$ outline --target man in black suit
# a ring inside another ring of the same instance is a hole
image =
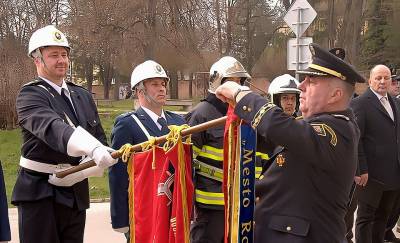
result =
[[[400,152],[399,147],[400,125],[400,105],[387,93],[391,84],[391,73],[388,67],[382,65],[378,65],[371,69],[369,80],[369,89],[363,94],[352,101],[351,106],[354,111],[361,135],[359,145],[359,154],[358,154],[360,174],[360,178],[356,183],[362,187],[359,192],[358,210],[357,214],[355,236],[357,243],[381,243],[384,239],[384,234],[389,215],[393,208],[396,198],[398,197],[400,185]]]
[[[88,176],[97,176],[102,175],[103,169],[115,163],[106,146],[106,137],[102,128],[94,101],[90,93],[86,89],[64,80],[68,69],[70,48],[67,40],[63,33],[53,26],[49,25],[34,32],[30,38],[28,55],[33,59],[37,70],[38,78],[24,85],[17,96],[16,107],[23,140],[21,151],[20,166],[12,197],[12,203],[18,207],[19,233],[21,243],[79,243],[83,242],[86,213],[85,211],[89,206]],[[96,162],[96,166],[72,174],[61,179],[54,176],[57,171],[79,164],[82,156],[88,156]]]
[[[308,69],[301,72],[305,75],[305,80],[297,87],[301,90],[299,107],[304,119],[297,119],[284,113],[280,108],[256,94],[233,82],[226,82],[216,90],[217,97],[225,101],[235,104],[235,114],[245,121],[250,123],[259,135],[259,140],[271,140],[284,147],[256,187],[256,193],[258,197],[255,213],[255,242],[264,243],[341,243],[345,236],[345,227],[344,218],[356,169],[356,159],[359,131],[352,112],[349,108],[349,103],[353,95],[355,82],[363,82],[364,78],[349,64],[315,44],[311,44],[310,49],[313,56],[313,60]]]
[[[386,229],[385,238],[385,242],[400,242],[400,239],[396,237],[393,231],[393,229],[395,226],[397,221],[398,221],[400,213],[400,197],[398,197],[393,210],[390,216],[389,217]],[[390,88],[388,92],[392,97],[397,97],[394,99],[392,99],[396,102],[400,102],[399,98],[400,92],[400,75],[396,75],[396,70],[394,67],[391,71],[392,74],[391,79],[392,77],[392,82]]]

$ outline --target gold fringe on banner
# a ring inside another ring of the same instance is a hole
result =
[[[129,201],[129,225],[130,243],[135,243],[135,218],[133,213],[131,213],[134,209],[134,191],[133,182],[132,184],[130,180],[128,190],[129,198],[128,203]],[[127,171],[130,179],[133,179],[134,172],[134,168],[133,163],[134,163],[133,156],[134,158],[133,153],[131,151],[132,144],[125,144],[117,151],[121,154],[121,158],[123,162],[127,163]]]
[[[167,140],[163,147],[165,152],[174,146],[178,146],[178,157],[179,177],[181,184],[181,193],[183,213],[183,224],[185,243],[190,243],[190,220],[188,212],[188,207],[186,199],[187,197],[187,190],[186,186],[185,179],[186,164],[184,154],[184,149],[182,140],[181,131],[188,128],[188,125],[182,125],[180,126],[173,125],[169,126],[170,132],[167,136]],[[190,144],[190,136],[187,136],[185,142]]]

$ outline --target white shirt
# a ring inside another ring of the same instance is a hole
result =
[[[161,130],[162,125],[157,122],[157,121],[160,116],[159,116],[155,113],[149,109],[142,106],[141,107],[150,117],[160,130]],[[166,121],[166,117],[162,109],[161,113],[161,117],[163,117]]]
[[[383,96],[380,94],[376,92],[370,87],[371,91],[376,95],[378,99],[384,107],[387,112],[391,118],[393,120],[394,120],[394,116],[393,109],[390,104],[390,102],[389,102],[387,93]],[[382,98],[385,98],[386,103],[388,107],[385,107],[384,103],[382,103]]]
[[[75,108],[72,101],[70,94],[70,92],[66,83],[64,79],[62,82],[62,83],[61,87],[45,78],[38,76],[51,86],[61,95],[62,89],[65,89],[64,93],[70,101],[73,107],[75,112],[76,112]]]
[[[370,87],[370,89],[377,97],[380,102],[382,97],[386,97],[387,101],[388,99],[387,93],[386,92],[385,96],[383,96],[380,94],[376,92]]]

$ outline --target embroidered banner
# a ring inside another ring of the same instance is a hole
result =
[[[248,124],[242,123],[233,112],[233,108],[230,107],[228,111],[228,119],[225,127],[224,148],[224,179],[223,183],[225,206],[225,243],[249,242],[253,242],[254,214],[253,216],[254,206],[255,162],[256,146],[256,135],[254,130]]]
[[[192,180],[192,170],[191,166],[192,158],[192,152],[190,143],[183,143],[180,131],[188,126],[169,126],[171,131],[168,135],[167,140],[163,148],[154,145],[154,139],[148,142],[144,147],[145,152],[135,153],[130,156],[130,161],[128,165],[128,171],[130,183],[129,190],[130,220],[130,242],[145,243],[189,243],[190,227],[190,221],[192,209],[194,188]],[[120,150],[129,151],[129,147]],[[126,157],[125,151],[123,156]]]

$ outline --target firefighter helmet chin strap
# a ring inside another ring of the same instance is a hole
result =
[[[147,101],[148,102],[153,105],[159,105],[161,104],[148,94],[146,88],[144,87],[145,88],[141,90],[144,92],[144,97]]]
[[[46,70],[47,69],[48,71],[48,68],[45,62],[42,54],[40,48],[37,48],[34,52],[35,59],[36,58],[40,59],[40,60],[43,64]]]

